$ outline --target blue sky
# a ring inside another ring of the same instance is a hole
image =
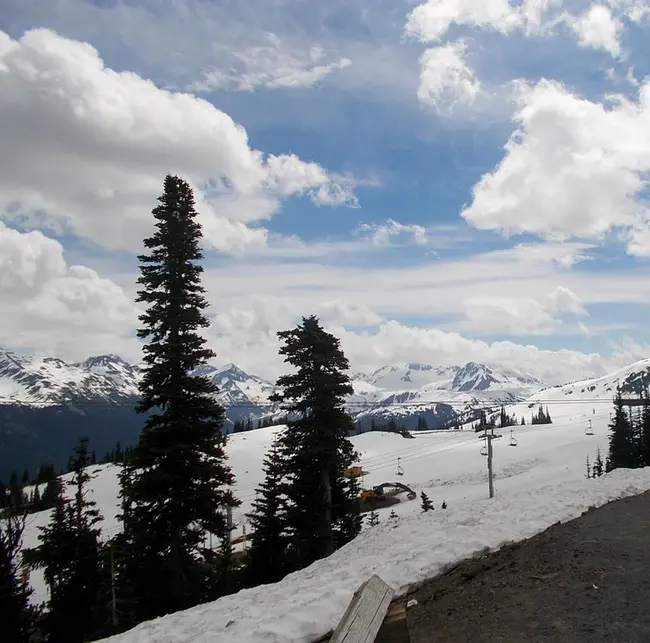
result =
[[[470,360],[522,368],[554,382],[603,372],[649,354],[647,325],[650,236],[645,197],[650,169],[650,62],[647,41],[650,13],[640,0],[565,1],[449,0],[370,1],[258,0],[235,4],[216,0],[136,1],[106,0],[5,0],[0,18],[0,90],[7,100],[0,114],[8,152],[0,167],[0,237],[7,259],[0,261],[0,287],[11,311],[0,325],[0,343],[12,349],[54,353],[71,359],[110,350],[137,360],[135,289],[138,253],[165,172],[180,173],[195,185],[206,234],[206,280],[212,304],[209,337],[222,362],[230,362],[271,377],[279,368],[275,333],[314,311],[339,336],[355,368],[370,368],[389,362],[459,363]]]

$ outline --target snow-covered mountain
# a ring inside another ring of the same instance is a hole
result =
[[[359,421],[365,424],[374,420],[383,422],[390,418],[395,418],[408,427],[416,425],[418,417],[423,417],[430,428],[463,421],[475,413],[476,407],[508,405],[525,399],[545,387],[544,383],[532,375],[512,369],[495,369],[471,361],[463,366],[436,366],[414,363],[385,366],[368,375],[357,375],[353,382],[355,391],[350,401],[350,409]]]
[[[349,411],[361,419],[372,416],[382,418],[394,416],[404,419],[428,413],[436,426],[434,415],[441,415],[440,421],[447,422],[449,413],[458,408],[464,413],[477,403],[510,404],[524,399],[544,386],[542,382],[527,374],[511,370],[497,370],[471,362],[462,366],[435,366],[424,364],[406,364],[388,365],[368,374],[353,375],[354,393],[349,400]],[[140,369],[115,355],[94,356],[80,363],[67,363],[59,358],[22,356],[4,350],[0,355],[0,404],[20,403],[37,406],[50,406],[65,403],[79,404],[99,402],[118,405],[129,404],[137,392]],[[218,399],[228,411],[231,420],[250,416],[261,417],[278,411],[268,398],[277,390],[273,384],[255,375],[248,374],[232,363],[221,367],[205,365],[198,372],[209,377],[219,388]]]
[[[21,356],[9,351],[0,351],[0,404],[19,403],[34,405],[52,405],[64,403],[89,402],[101,402],[111,404],[119,404],[136,395],[139,372],[138,367],[127,363],[118,356],[110,355],[91,357],[81,363],[67,363],[60,359],[52,357]]]

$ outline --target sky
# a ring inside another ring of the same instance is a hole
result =
[[[218,364],[233,362],[245,370],[272,379],[284,371],[276,334],[314,313],[339,338],[354,370],[368,370],[390,363],[462,364],[468,361],[518,368],[553,384],[601,374],[650,354],[650,210],[650,6],[643,0],[328,0],[47,0],[0,0],[0,298],[0,345],[9,350],[53,355],[72,361],[107,352],[138,361],[137,263],[166,174],[178,174],[193,184],[204,235],[204,275],[211,325],[205,332]]]

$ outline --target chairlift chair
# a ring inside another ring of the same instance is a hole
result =
[[[483,456],[488,456],[488,449],[487,445],[483,445],[480,450],[480,454]]]
[[[513,434],[513,430],[511,430],[510,435],[509,446],[512,447],[516,447],[517,445],[518,444],[516,439]]]
[[[400,463],[401,458],[398,457],[397,462],[397,468],[396,475],[401,476],[403,476],[404,475],[404,471]]]
[[[592,423],[590,419],[588,425],[585,429],[585,434],[590,436],[595,435],[592,425]]]

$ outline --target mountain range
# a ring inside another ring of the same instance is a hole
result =
[[[134,412],[141,369],[115,355],[95,356],[73,364],[54,357],[25,356],[0,350],[0,481],[15,467],[32,469],[44,461],[53,462],[57,467],[66,461],[74,442],[83,435],[88,435],[99,456],[114,447],[118,439],[123,446],[136,442],[144,418]],[[348,410],[362,431],[393,419],[406,428],[415,428],[423,419],[429,428],[445,428],[475,419],[479,408],[493,409],[543,397],[550,388],[537,378],[520,369],[492,368],[477,362],[454,366],[439,366],[416,363],[386,365],[370,373],[351,373],[353,393],[347,401]],[[256,425],[258,418],[280,418],[281,412],[268,400],[277,389],[273,383],[245,372],[233,363],[220,367],[205,365],[198,372],[209,377],[219,388],[218,399],[227,411],[226,431],[232,431],[235,422],[251,417]],[[642,360],[606,377],[553,388],[551,395],[612,395],[612,389],[621,384],[625,393],[636,392],[650,371],[650,360]]]

